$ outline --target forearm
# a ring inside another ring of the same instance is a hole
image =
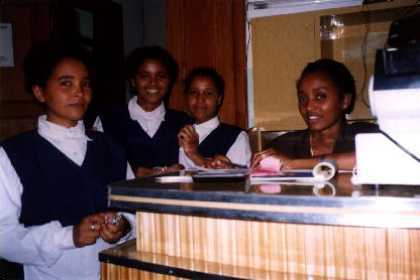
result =
[[[331,159],[335,161],[339,170],[352,170],[356,164],[356,159],[354,151],[349,153],[341,153],[333,154],[329,156],[325,157],[328,159]]]
[[[205,166],[207,161],[202,155],[197,152],[186,152],[185,155],[193,162],[195,166],[202,167],[204,167]]]
[[[324,157],[318,157],[298,159],[294,159],[287,162],[283,165],[282,169],[288,170],[291,169],[311,169],[322,160],[326,159],[335,161],[336,165],[339,170],[352,170],[355,165],[355,155],[354,151],[349,153],[340,153],[328,155]]]

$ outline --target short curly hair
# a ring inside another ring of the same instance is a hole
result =
[[[223,100],[225,89],[225,83],[223,78],[214,68],[208,67],[196,67],[190,71],[184,81],[184,93],[188,93],[190,89],[193,80],[197,77],[206,77],[213,81],[214,84],[216,88],[218,94]]]
[[[305,77],[310,74],[319,73],[323,73],[331,80],[338,90],[339,96],[340,98],[344,98],[344,95],[351,95],[351,101],[348,107],[344,113],[349,114],[353,111],[356,98],[356,86],[354,78],[352,74],[344,64],[331,59],[320,59],[313,62],[307,64],[307,65],[302,72],[296,84],[297,89],[299,88],[300,84]]]
[[[79,61],[86,66],[92,79],[93,77],[93,65],[90,53],[75,43],[58,41],[42,41],[31,48],[24,59],[23,66],[25,81],[25,90],[32,94],[32,87],[36,85],[44,88],[48,80],[54,71],[55,67],[64,59],[69,58]]]
[[[165,67],[169,77],[169,90],[170,92],[177,79],[178,75],[178,65],[176,61],[170,53],[165,49],[159,46],[147,46],[141,47],[135,49],[127,56],[125,64],[126,72],[126,79],[133,79],[137,74],[139,67],[147,60],[154,60],[159,62]]]

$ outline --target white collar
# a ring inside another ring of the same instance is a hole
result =
[[[145,111],[137,102],[137,96],[133,96],[135,97],[131,98],[128,104],[128,108],[131,120],[132,119],[138,121],[141,119],[150,120],[156,120],[163,121],[164,119],[165,113],[166,111],[163,102],[154,110],[149,112]]]
[[[198,124],[194,124],[194,127],[199,136],[207,136],[208,134],[209,133],[217,127],[219,126],[220,122],[218,116],[215,116],[215,117],[205,122]]]
[[[54,123],[47,120],[47,115],[41,115],[38,119],[38,133],[42,136],[48,138],[61,140],[68,139],[83,139],[90,140],[85,133],[85,127],[83,121],[81,120],[78,121],[76,126],[68,128]]]

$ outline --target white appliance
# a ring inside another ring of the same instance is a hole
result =
[[[378,50],[376,58],[375,73],[369,83],[369,97],[372,114],[377,118],[380,129],[383,133],[360,134],[356,135],[356,171],[352,181],[357,184],[420,184],[420,89],[419,58],[420,52],[414,49],[402,53],[397,49]]]

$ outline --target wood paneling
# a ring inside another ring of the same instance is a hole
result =
[[[35,127],[37,116],[43,112],[42,108],[34,99],[31,94],[25,91],[24,86],[23,68],[22,65],[24,57],[31,45],[37,42],[48,38],[49,26],[49,9],[47,1],[34,1],[31,5],[19,4],[1,4],[0,11],[0,22],[12,23],[14,61],[15,67],[0,67],[0,140]]]
[[[139,269],[125,267],[112,264],[108,264],[102,263],[101,266],[101,280],[114,280],[118,279],[129,280],[138,280],[142,279],[155,280],[166,280],[183,279],[183,278],[160,274],[142,270],[137,270]]]
[[[247,110],[245,48],[245,0],[166,0],[167,18],[167,47],[178,61],[180,68],[180,78],[173,91],[170,101],[170,106],[186,111],[185,99],[182,93],[182,81],[191,69],[198,66],[208,66],[213,67],[224,77],[226,85],[224,102],[219,115],[223,121],[245,127],[247,123]]]
[[[137,219],[138,231],[137,250],[140,252],[184,258],[266,271],[276,271],[281,273],[351,279],[411,279],[416,276],[420,275],[420,230],[415,229],[368,228],[358,227],[290,224],[201,217],[137,212]]]
[[[124,279],[125,280],[152,279],[185,279],[181,277],[192,279],[217,279],[221,276],[241,279],[308,279],[308,275],[290,274],[274,271],[261,270],[248,267],[242,267],[204,261],[180,257],[176,257],[136,251],[135,244],[135,240],[131,240],[114,248],[101,252],[101,257],[102,261],[101,268],[101,279],[106,280]],[[311,279],[324,279],[321,277],[311,276]],[[161,274],[155,273],[156,271],[167,274]],[[126,268],[124,265],[130,265]]]

